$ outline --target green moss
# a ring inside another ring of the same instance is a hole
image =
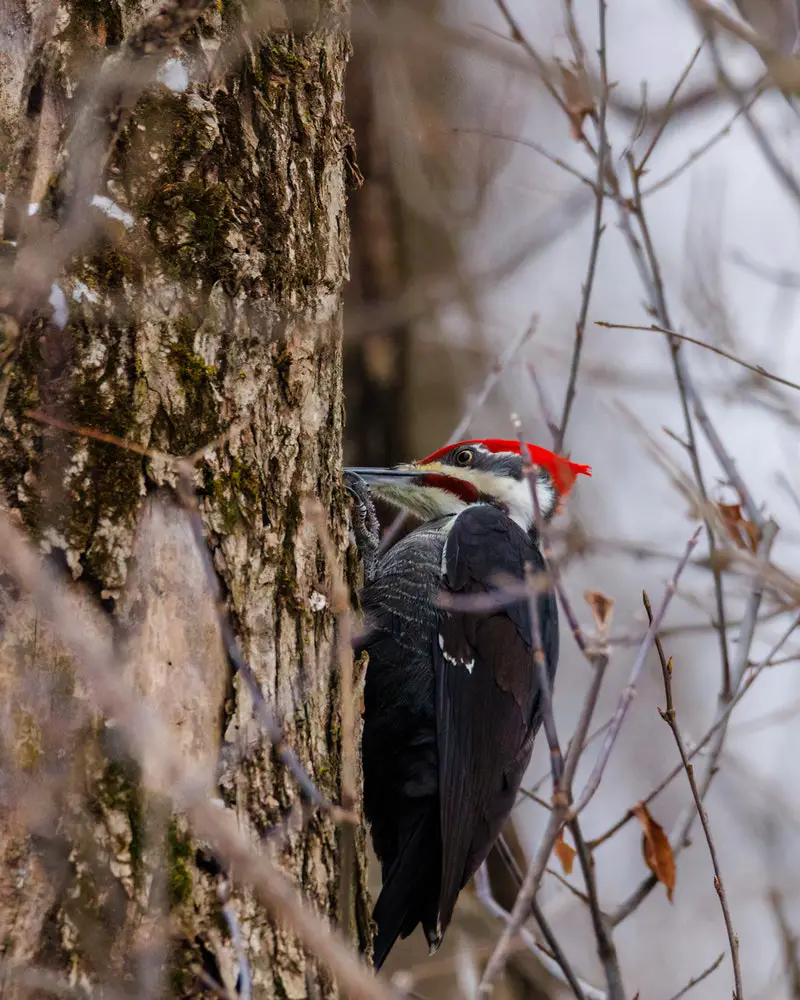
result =
[[[105,761],[101,775],[93,786],[91,798],[88,805],[89,811],[99,818],[104,817],[108,812],[115,811],[123,813],[127,817],[129,828],[129,836],[128,849],[134,883],[138,885],[142,874],[143,853],[146,843],[145,819],[140,784],[141,773],[135,762],[113,758]]]
[[[291,40],[283,44],[273,42],[264,46],[261,51],[262,63],[266,72],[275,75],[289,76],[295,73],[305,71],[308,67],[308,61],[300,56],[293,50]]]
[[[294,491],[286,500],[284,512],[284,537],[282,546],[278,556],[276,570],[276,604],[278,608],[284,608],[291,613],[299,624],[303,622],[307,613],[298,593],[295,558],[295,543],[302,516],[301,501]],[[270,463],[278,460],[274,459]]]
[[[13,712],[14,733],[13,746],[17,765],[21,770],[29,772],[35,770],[39,763],[43,754],[42,733],[37,720],[32,714],[20,708],[16,708]]]
[[[141,458],[101,442],[70,435],[58,435],[58,447],[48,448],[46,470],[42,468],[44,440],[52,440],[57,433],[30,422],[25,435],[6,435],[0,446],[0,481],[18,501],[26,527],[36,535],[39,530],[46,493],[48,522],[67,539],[71,549],[85,553],[83,567],[94,579],[107,583],[110,557],[116,567],[116,554],[110,551],[111,543],[96,531],[101,522],[132,526],[141,501],[139,489]],[[89,350],[102,346],[107,361],[103,366],[89,368],[77,365],[67,369],[66,394],[61,397],[64,418],[75,426],[99,430],[124,438],[136,438],[134,395],[139,390],[141,380],[137,372],[131,330],[119,323],[90,331],[76,322],[70,331],[70,352],[74,358],[84,358]],[[53,371],[53,351],[63,350],[63,336],[34,334],[24,338],[11,378],[7,403],[10,414],[41,407],[39,392],[40,373]],[[30,469],[33,473],[18,494],[16,489]],[[52,483],[62,482],[66,488],[53,494]],[[84,453],[79,466],[72,463],[77,452]],[[52,379],[45,374],[45,383],[52,387]],[[31,448],[29,434],[36,442]]]
[[[172,819],[168,825],[166,836],[166,843],[168,878],[168,897],[172,907],[179,907],[189,901],[192,895],[193,883],[191,867],[191,861],[193,854],[190,837],[179,830],[176,819]]]
[[[116,560],[116,541],[96,531],[101,522],[132,526],[138,513],[141,459],[134,454],[95,440],[68,439],[70,453],[85,448],[86,457],[81,470],[68,476],[71,496],[66,496],[60,519],[63,532],[74,548],[85,552],[84,567],[95,580],[108,581],[109,560]],[[68,419],[76,426],[100,430],[123,439],[136,439],[134,396],[141,382],[136,370],[135,351],[129,339],[130,331],[112,324],[106,331],[80,331],[75,335],[80,342],[80,356],[85,356],[92,342],[102,341],[107,352],[107,362],[103,367],[73,371]],[[81,503],[71,502],[79,495]]]
[[[162,333],[166,342],[166,358],[184,395],[183,414],[177,419],[169,418],[169,438],[173,452],[177,454],[186,454],[220,434],[218,376],[217,366],[208,364],[195,349],[197,323],[186,315],[170,323],[162,324]]]
[[[213,365],[207,365],[201,356],[195,353],[182,341],[169,345],[168,352],[168,358],[176,373],[179,382],[184,389],[196,391],[200,387],[206,387],[217,377],[217,368]]]
[[[231,226],[231,194],[223,183],[210,183],[197,175],[184,181],[166,183],[156,187],[151,196],[141,207],[147,217],[151,240],[166,270],[175,278],[186,280],[199,277],[208,285],[232,279],[234,271],[229,259],[230,251],[227,241]]]
[[[146,176],[150,168],[145,162],[155,148],[160,154],[159,178],[137,187],[136,213],[147,219],[150,239],[163,267],[171,277],[183,280],[200,278],[206,284],[230,280],[234,274],[227,238],[232,225],[232,197],[227,185],[218,181],[217,176],[231,174],[230,167],[223,169],[225,157],[245,156],[227,136],[225,151],[216,136],[218,108],[209,104],[198,106],[189,102],[187,96],[159,91],[148,94],[137,107],[136,123],[145,129],[140,138],[132,138],[128,168],[135,184],[137,162],[143,169],[140,176]]]
[[[221,518],[223,532],[232,533],[243,523],[253,523],[260,515],[262,496],[262,485],[255,469],[244,462],[237,456],[229,456],[228,470],[215,477],[211,476],[211,471],[207,466],[205,472],[204,493],[212,502],[216,514]]]
[[[79,44],[86,43],[86,27],[90,28],[96,39],[99,35],[106,47],[118,45],[123,36],[123,28],[120,10],[115,0],[69,0],[68,7],[70,19],[66,32]]]

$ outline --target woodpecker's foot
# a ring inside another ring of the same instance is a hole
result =
[[[364,566],[364,575],[365,583],[371,581],[374,577],[380,540],[380,528],[375,509],[367,483],[355,473],[345,472],[344,477],[345,486],[353,501],[352,529],[355,543]]]

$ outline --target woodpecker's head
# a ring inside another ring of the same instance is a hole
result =
[[[456,514],[472,503],[492,503],[502,508],[527,532],[535,521],[535,512],[529,484],[525,476],[519,441],[513,440],[487,439],[464,441],[449,445],[418,461],[389,468],[353,468],[347,471],[357,474],[367,482],[376,496],[425,520]],[[577,464],[533,444],[526,444],[536,471],[536,493],[542,517],[549,518],[557,511],[560,503],[573,486],[578,474],[591,475],[590,466]]]

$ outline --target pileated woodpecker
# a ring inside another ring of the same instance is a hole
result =
[[[535,506],[517,441],[490,439],[450,445],[417,462],[388,469],[347,469],[346,481],[361,514],[361,543],[371,555],[376,546],[374,510],[369,491],[424,521],[377,561],[365,558],[365,585],[360,596],[367,630],[358,650],[369,652],[365,684],[363,740],[364,806],[384,881],[375,909],[374,965],[379,969],[399,936],[407,937],[421,922],[432,954],[442,941],[460,892],[486,858],[511,811],[542,719],[534,659],[534,638],[526,599],[492,611],[443,610],[436,599],[440,592],[463,597],[494,589],[499,574],[523,580],[526,562],[537,573],[545,568],[537,542]],[[591,470],[533,445],[527,445],[536,470],[536,492],[541,518],[550,519],[580,473],[590,475]],[[541,640],[551,684],[558,658],[558,615],[554,596],[548,592],[537,596]]]

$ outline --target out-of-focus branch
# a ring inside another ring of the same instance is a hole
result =
[[[747,103],[746,95],[732,80],[726,70],[721,58],[714,34],[708,22],[709,11],[713,11],[715,20],[722,12],[698,0],[691,0],[693,7],[703,10],[700,21],[709,43],[709,47],[718,77],[726,91],[731,95],[744,119],[755,142],[774,174],[790,198],[796,208],[800,208],[800,185],[792,173],[776,152],[766,133],[756,119]],[[800,77],[800,64],[793,61],[793,74],[796,78]],[[775,68],[774,61],[769,60],[768,64]],[[750,41],[751,45],[757,49],[757,43]],[[783,61],[787,57],[778,57]]]
[[[188,462],[178,463],[179,479],[178,497],[188,515],[194,539],[205,568],[208,584],[217,608],[219,625],[224,647],[232,670],[240,675],[250,694],[256,716],[273,746],[278,757],[298,784],[302,792],[313,805],[329,812],[338,820],[357,821],[350,806],[340,807],[327,801],[286,742],[281,728],[267,704],[257,679],[250,665],[244,657],[225,609],[221,587],[208,547],[192,484],[192,467]]]
[[[239,968],[239,974],[237,986],[238,1000],[250,1000],[251,996],[252,977],[238,920],[230,900],[230,888],[227,882],[223,882],[219,887],[218,892],[222,910],[235,951]]]
[[[519,939],[542,963],[546,970],[568,985],[578,1000],[606,1000],[606,994],[577,977],[558,947],[558,957],[551,956],[539,944],[531,933],[524,926],[520,928]],[[511,915],[497,902],[492,892],[488,874],[485,863],[479,869],[474,878],[476,894],[478,899],[488,912],[507,924]],[[552,949],[552,944],[549,940],[547,945]],[[553,938],[553,943],[558,944]]]
[[[16,242],[30,202],[36,170],[43,105],[42,96],[52,75],[54,54],[53,36],[58,10],[58,0],[49,0],[41,8],[36,19],[23,81],[17,134],[6,175],[7,179],[2,223],[3,239]]]
[[[495,4],[508,25],[512,40],[518,43],[533,62],[539,77],[550,95],[563,111],[568,115],[568,109],[560,93],[553,83],[550,67],[547,63],[539,54],[527,38],[505,0],[495,0]]]
[[[220,582],[212,560],[198,508],[192,478],[194,464],[212,448],[227,440],[233,429],[186,458],[178,458],[94,429],[77,427],[48,414],[37,411],[24,411],[29,418],[78,436],[98,441],[160,461],[174,470],[178,480],[177,497],[187,515],[197,549],[203,563],[210,592],[215,603],[223,645],[232,671],[239,674],[248,689],[256,716],[282,764],[293,777],[305,798],[314,806],[331,813],[336,821],[358,822],[350,807],[344,808],[329,802],[306,772],[296,755],[286,743],[280,726],[268,706],[258,681],[249,664],[244,657],[226,611]]]
[[[784,910],[784,901],[778,888],[772,887],[768,894],[769,904],[774,914],[779,931],[783,950],[786,975],[793,1000],[800,1000],[800,953],[798,949],[798,940],[790,925]]]

